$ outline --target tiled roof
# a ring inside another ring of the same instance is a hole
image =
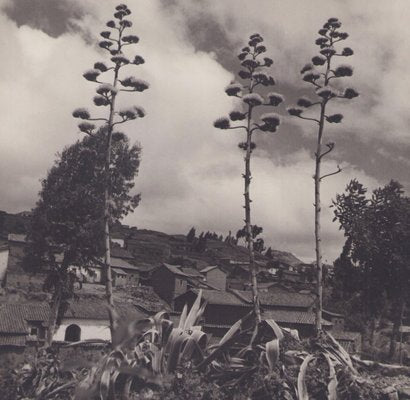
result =
[[[16,304],[8,303],[4,303],[0,305],[0,333],[13,333],[26,334],[28,330],[26,321],[41,321],[47,325],[50,307],[45,303],[28,304],[24,303]]]
[[[121,258],[113,257],[111,259],[111,265],[112,267],[125,269],[134,270],[138,271],[140,269]]]
[[[109,320],[109,315],[108,306],[105,300],[97,298],[87,298],[75,300],[70,303],[68,310],[64,313],[64,318],[84,319],[105,320],[103,321]],[[145,318],[147,314],[144,314],[140,311],[131,303],[128,304],[115,302],[115,309],[120,316],[129,318],[131,316],[134,318]]]
[[[26,242],[26,235],[20,234],[16,234],[10,233],[8,236],[8,241],[10,241],[24,243]]]
[[[251,305],[243,301],[232,293],[224,291],[216,290],[202,289],[202,298],[210,304],[231,305],[237,306],[250,307]],[[196,294],[200,291],[197,289],[191,289]]]
[[[302,293],[281,291],[276,292],[272,290],[268,292],[260,292],[259,297],[261,305],[270,306],[295,307],[308,308],[312,305],[315,300],[314,295]],[[232,291],[239,297],[248,302],[252,302],[252,292],[250,291],[236,290],[232,289]]]
[[[202,273],[206,273],[215,269],[219,267],[216,266],[209,266],[199,271]]]
[[[326,314],[327,314],[334,317],[344,317],[343,314],[332,312],[327,310],[323,310],[323,313]]]
[[[114,257],[126,259],[133,259],[133,255],[126,249],[122,248],[118,246],[112,246],[111,249],[111,256]]]
[[[193,268],[187,267],[182,267],[181,269],[184,274],[189,275],[195,277],[202,277],[201,273],[197,270]]]
[[[361,334],[359,332],[343,331],[336,331],[336,330],[330,332],[333,337],[337,340],[342,341],[353,341],[359,338]]]
[[[263,312],[263,319],[272,319],[279,323],[297,324],[310,325],[315,325],[315,313],[313,312],[300,311],[288,310],[267,310]],[[332,326],[332,324],[326,320],[322,319],[322,324],[326,326]]]
[[[165,263],[161,264],[166,267],[169,271],[176,275],[187,278],[191,278],[193,276],[190,274],[182,272],[179,266],[172,265]]]
[[[117,273],[124,275],[127,275],[127,273],[123,270],[121,268],[113,267],[113,270]]]
[[[0,346],[9,346],[24,347],[26,343],[26,335],[21,334],[19,335],[8,335],[0,334]]]

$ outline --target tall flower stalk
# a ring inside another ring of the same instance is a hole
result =
[[[340,31],[342,24],[337,18],[330,18],[318,32],[320,36],[315,42],[319,49],[319,54],[312,58],[312,63],[307,64],[301,69],[302,79],[314,87],[314,101],[304,96],[297,101],[297,107],[288,108],[288,114],[314,123],[318,125],[315,158],[314,191],[315,201],[314,205],[315,211],[315,246],[317,273],[317,279],[316,330],[318,334],[322,329],[322,293],[323,289],[322,278],[321,217],[321,205],[320,190],[323,179],[341,172],[339,165],[336,171],[322,175],[321,166],[322,159],[333,150],[336,145],[332,142],[323,144],[325,123],[340,123],[344,116],[339,113],[330,115],[326,113],[328,104],[336,99],[351,99],[359,95],[353,88],[347,88],[343,90],[338,89],[337,81],[343,77],[349,77],[353,75],[353,68],[348,65],[333,66],[332,64],[335,58],[353,56],[353,50],[349,47],[338,50],[334,47],[337,43],[346,40],[349,35],[345,32]],[[303,114],[307,110],[316,108],[320,109],[312,116]]]
[[[238,144],[245,153],[245,168],[243,176],[244,181],[245,237],[249,254],[249,263],[255,312],[259,322],[261,318],[257,280],[257,269],[255,264],[254,243],[252,232],[250,185],[252,177],[251,170],[251,155],[256,146],[252,136],[257,132],[276,132],[280,122],[279,116],[275,113],[260,114],[258,109],[263,106],[268,107],[275,107],[284,101],[280,94],[270,92],[264,95],[264,89],[275,85],[274,79],[266,71],[273,63],[273,59],[263,56],[267,49],[263,44],[263,37],[259,34],[254,34],[249,37],[248,45],[242,49],[238,56],[242,68],[238,73],[244,84],[233,82],[225,89],[226,95],[240,98],[239,109],[232,111],[229,116],[220,118],[213,123],[215,127],[221,129],[239,129],[245,132],[245,141]],[[231,122],[236,122],[232,126]]]
[[[84,120],[79,125],[79,129],[88,135],[93,136],[101,132],[106,138],[104,173],[105,174],[104,197],[104,257],[106,295],[109,306],[113,306],[110,238],[110,224],[112,217],[111,176],[110,169],[112,165],[112,138],[116,126],[145,116],[145,111],[140,107],[134,106],[117,110],[116,101],[119,92],[142,92],[148,88],[148,83],[133,76],[122,77],[120,73],[125,66],[144,64],[144,59],[137,54],[131,61],[124,53],[125,47],[139,43],[139,37],[126,33],[127,29],[132,27],[132,23],[127,17],[132,13],[125,4],[121,4],[116,7],[113,20],[109,20],[106,25],[109,29],[100,33],[103,39],[98,46],[110,53],[110,65],[107,66],[104,62],[96,62],[93,69],[86,71],[83,75],[86,80],[100,84],[96,90],[96,95],[93,99],[94,104],[99,107],[108,107],[107,117],[92,118],[88,110],[81,108],[74,111],[72,116]],[[111,73],[111,82],[101,81],[100,76],[106,73]],[[110,329],[113,334],[114,323],[110,314]],[[93,123],[97,121],[102,124],[98,127]]]

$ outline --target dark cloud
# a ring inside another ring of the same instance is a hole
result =
[[[75,2],[60,0],[14,0],[3,7],[5,14],[11,19],[16,22],[18,26],[26,25],[32,28],[40,29],[52,37],[57,37],[64,33],[73,29],[72,20],[83,17],[83,12]]]

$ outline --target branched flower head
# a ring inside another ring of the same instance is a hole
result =
[[[259,45],[255,47],[255,51],[259,54],[266,52],[266,47],[263,45]]]
[[[359,96],[359,94],[355,89],[351,88],[346,88],[343,94],[343,96],[347,99],[352,99]]]
[[[130,87],[134,89],[136,91],[141,92],[145,90],[149,87],[148,83],[145,81],[131,76],[124,79],[119,82],[125,87]]]
[[[343,119],[343,115],[341,114],[332,114],[334,115],[327,116],[326,119],[329,123],[340,123],[342,120]]]
[[[321,54],[327,57],[330,57],[337,53],[336,52],[334,48],[330,46],[328,47],[326,47],[321,50],[320,51]]]
[[[124,27],[132,27],[132,22],[129,20],[123,20],[119,22],[120,25]]]
[[[258,61],[251,59],[246,59],[240,64],[243,66],[250,69],[253,69],[259,66],[260,65]]]
[[[111,57],[111,61],[117,64],[128,64],[130,63],[129,59],[122,54],[120,53],[119,53]]]
[[[138,55],[136,55],[133,61],[133,64],[137,65],[144,64],[145,62],[145,60],[143,59],[144,58]]]
[[[222,118],[218,118],[214,123],[214,127],[221,129],[226,129],[230,128],[230,123],[229,119],[225,117],[220,117]]]
[[[116,94],[118,91],[119,90],[112,85],[107,83],[104,83],[97,87],[96,92],[100,95],[108,95],[109,93],[114,94]]]
[[[78,108],[74,110],[72,114],[74,118],[79,118],[84,120],[88,120],[90,118],[90,114],[88,110],[85,108]]]
[[[78,127],[80,130],[81,131],[85,133],[92,133],[92,131],[96,128],[95,124],[88,122],[83,122],[79,124]]]
[[[302,79],[307,82],[313,82],[320,78],[320,73],[316,71],[312,70],[310,71],[308,71],[304,74]]]
[[[261,127],[262,130],[265,131],[275,132],[277,128],[280,124],[280,118],[278,114],[274,113],[264,113],[260,118],[264,123]]]
[[[135,44],[139,42],[139,38],[135,35],[127,35],[122,38],[123,41],[127,43],[131,43]]]
[[[325,64],[326,60],[326,58],[320,55],[319,55],[312,57],[312,63],[317,66],[320,66]]]
[[[342,56],[352,56],[354,54],[353,50],[349,47],[345,47],[342,52],[342,54],[341,52]]]
[[[264,59],[263,59],[265,64],[263,64],[267,67],[269,67],[273,64],[273,60],[272,59],[268,57],[264,57]]]
[[[303,111],[303,109],[295,107],[291,107],[287,109],[288,114],[292,116],[298,116],[302,115]]]
[[[250,38],[249,43],[248,41],[249,46],[255,47],[256,46],[260,43],[263,42],[263,39],[261,35],[257,33],[250,36]]]
[[[110,31],[104,31],[99,34],[104,38],[107,39],[110,37],[111,33]]]
[[[106,97],[99,95],[95,96],[94,95],[93,101],[96,106],[106,106],[110,104],[110,102]]]
[[[106,65],[104,64],[106,63],[100,62],[96,62],[94,65],[94,69],[96,69],[102,72],[106,72],[108,69]]]
[[[111,28],[115,28],[116,27],[116,23],[112,20],[111,20],[107,22],[106,25],[107,26]]]
[[[258,106],[262,104],[263,104],[263,100],[262,96],[257,93],[250,93],[248,94],[247,94],[242,97],[242,101],[251,106]]]
[[[230,83],[225,89],[225,93],[229,96],[238,96],[238,95],[242,90],[242,85],[238,83]]]
[[[275,82],[272,76],[266,74],[262,72],[258,72],[253,75],[253,77],[257,83],[261,83],[264,86],[271,86],[275,85]]]
[[[113,45],[113,42],[105,40],[106,41],[100,41],[99,43],[99,47],[106,49],[110,49],[108,48]]]
[[[325,87],[321,88],[320,88],[316,90],[316,94],[324,99],[329,99],[333,97],[337,96],[337,92],[332,88],[328,86]]]
[[[238,144],[238,147],[243,150],[246,151],[248,147],[248,146],[247,142],[242,142]],[[255,149],[256,147],[256,145],[253,141],[252,143],[251,141],[250,146],[251,151]]]
[[[95,82],[97,78],[100,74],[100,71],[97,69],[89,69],[91,70],[87,70],[83,75],[84,78],[89,81],[93,81]]]
[[[320,46],[325,45],[329,40],[329,39],[325,37],[321,37],[317,39],[316,39],[315,43]]]
[[[246,114],[239,111],[232,111],[229,115],[231,121],[237,121],[244,120],[246,118]]]
[[[313,69],[313,65],[309,63],[308,64],[304,64],[306,65],[301,69],[300,73],[303,74],[308,71],[312,70]]]
[[[123,118],[126,119],[133,120],[137,118],[141,118],[145,116],[145,112],[142,108],[134,106],[132,107],[131,107],[120,110],[118,114]]]
[[[280,94],[272,92],[271,92],[267,94],[267,97],[269,101],[269,104],[273,106],[277,106],[283,102],[284,100],[283,96]]]
[[[334,74],[337,77],[341,77],[352,76],[353,74],[353,69],[351,66],[347,65],[341,65],[335,69]]]
[[[312,102],[309,98],[305,97],[301,97],[297,102],[297,104],[298,106],[306,108],[311,106],[312,104]]]
[[[239,74],[240,78],[244,79],[248,79],[252,76],[251,75],[248,71],[242,70],[241,69],[238,73],[238,76]]]

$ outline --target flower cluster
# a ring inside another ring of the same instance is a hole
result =
[[[312,84],[315,88],[315,94],[318,96],[319,100],[312,101],[304,96],[297,101],[297,107],[289,107],[288,112],[290,115],[302,118],[304,110],[312,106],[317,105],[325,106],[328,101],[335,98],[340,98],[351,99],[360,95],[357,91],[349,87],[343,91],[337,90],[332,86],[336,78],[349,77],[353,75],[353,68],[349,65],[343,64],[332,68],[332,62],[334,57],[347,57],[353,55],[353,50],[349,47],[345,47],[339,53],[335,45],[339,42],[348,38],[348,34],[339,30],[342,25],[338,19],[333,17],[328,20],[318,32],[320,36],[315,40],[315,44],[319,47],[319,54],[314,56],[311,60],[311,63],[306,64],[300,71],[303,81]],[[331,123],[340,123],[343,117],[341,114],[335,114],[324,118]],[[319,122],[316,118],[306,118],[314,121]]]
[[[262,106],[275,107],[281,104],[284,100],[282,95],[272,92],[262,95],[256,88],[263,86],[267,87],[275,85],[275,81],[273,77],[267,73],[266,68],[269,68],[273,63],[273,59],[260,56],[267,51],[263,42],[264,40],[260,34],[255,33],[249,37],[248,45],[242,48],[238,56],[242,69],[238,72],[238,76],[247,83],[243,85],[234,81],[225,88],[226,95],[237,97],[242,100],[241,104],[237,104],[240,108],[229,113],[229,118],[225,117],[217,119],[214,123],[215,127],[221,129],[245,129],[248,135],[252,135],[254,131],[271,132],[275,132],[280,123],[280,119],[278,115],[273,113],[267,113],[262,115],[259,119],[261,121],[254,121],[256,114],[251,112],[254,108]],[[238,146],[244,150],[252,150],[256,147],[253,142],[249,149],[245,141]],[[246,124],[231,126],[231,121],[236,122],[245,120],[248,119]]]

